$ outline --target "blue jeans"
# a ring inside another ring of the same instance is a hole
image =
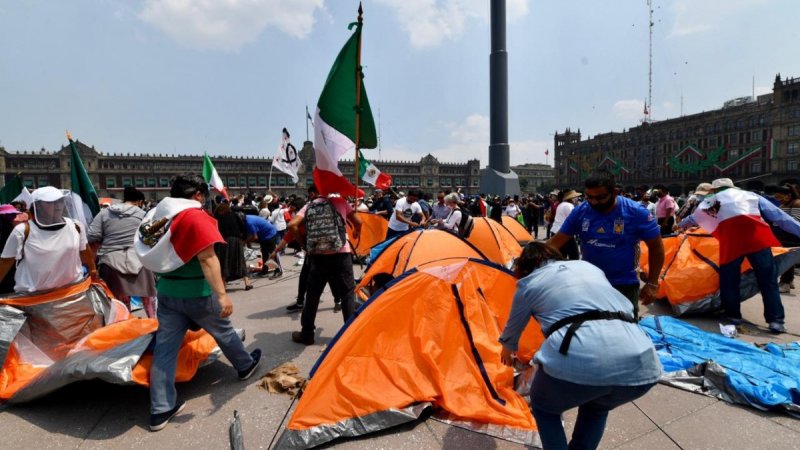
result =
[[[741,264],[746,256],[753,269],[762,297],[764,305],[764,317],[767,323],[784,323],[785,316],[777,281],[778,275],[771,249],[766,248],[761,250],[738,258],[728,263],[720,265],[719,271],[721,304],[727,316],[736,319],[741,319],[740,302],[740,294]]]
[[[253,359],[245,349],[241,340],[234,330],[229,319],[219,317],[221,309],[217,300],[211,297],[187,298],[178,298],[159,294],[157,316],[159,325],[155,338],[155,346],[153,352],[153,360],[150,375],[150,391],[151,413],[156,414],[169,411],[176,406],[177,396],[175,386],[175,379],[178,353],[186,332],[192,321],[201,327],[213,337],[226,357],[238,371],[246,370],[252,365]]]
[[[551,377],[539,365],[531,389],[531,402],[533,415],[536,421],[544,450],[583,449],[596,449],[602,439],[609,411],[621,405],[639,398],[652,388],[654,384],[635,386],[592,386],[576,384]],[[575,407],[579,408],[572,438],[568,445],[561,419],[561,413]]]

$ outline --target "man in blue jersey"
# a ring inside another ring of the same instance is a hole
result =
[[[634,304],[634,313],[638,318],[638,301],[648,304],[656,299],[660,272],[664,262],[664,249],[658,224],[646,208],[634,201],[618,195],[619,191],[613,175],[607,171],[601,170],[591,175],[585,182],[585,202],[575,208],[562,225],[558,233],[546,242],[559,250],[574,235],[579,235],[581,242],[582,259],[593,264],[602,270],[611,284]],[[644,241],[648,248],[649,261],[649,270],[647,282],[641,289],[637,273],[640,241]]]

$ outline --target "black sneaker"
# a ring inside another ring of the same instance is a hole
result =
[[[253,350],[250,354],[253,360],[251,367],[243,371],[238,372],[239,379],[243,381],[246,380],[252,376],[258,366],[259,365],[262,353],[260,349],[256,348],[258,349]]]
[[[150,420],[150,424],[149,429],[154,432],[159,431],[166,427],[166,426],[170,420],[182,411],[185,406],[185,401],[178,401],[175,407],[171,410],[163,413],[151,414]]]
[[[303,332],[299,332],[295,331],[297,332],[292,332],[291,338],[293,342],[298,343],[300,343],[306,345],[313,345],[314,343],[314,337],[312,336],[308,338],[304,337],[302,333]]]
[[[287,312],[295,312],[302,311],[304,307],[304,303],[294,303],[286,307]]]
[[[272,280],[276,279],[281,278],[284,272],[276,270],[273,274],[273,275],[268,278]]]
[[[333,310],[336,314],[336,312],[340,312],[342,309],[341,303],[339,302],[338,302],[334,304],[334,306]]]

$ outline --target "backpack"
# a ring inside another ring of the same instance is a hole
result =
[[[346,244],[346,230],[343,218],[341,216],[329,201],[327,200],[320,202],[314,201],[309,204],[305,213],[306,235],[306,246],[309,254],[316,254],[336,252]]]
[[[474,227],[474,222],[473,218],[467,210],[466,208],[458,208],[461,213],[461,219],[458,225],[458,235],[465,239],[469,237]]]

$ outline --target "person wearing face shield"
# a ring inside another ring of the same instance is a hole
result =
[[[29,293],[57,288],[80,281],[83,277],[83,264],[93,278],[98,277],[92,252],[88,247],[86,231],[73,220],[65,216],[66,200],[62,192],[54,187],[49,186],[36,189],[32,195],[31,218],[28,222],[17,225],[12,231],[0,255],[0,280],[16,264],[14,292]]]
[[[603,169],[591,175],[585,182],[585,202],[574,208],[557,233],[547,241],[548,245],[560,250],[575,234],[580,237],[582,259],[593,264],[602,270],[611,284],[632,302],[635,314],[638,318],[638,301],[641,300],[645,305],[651,303],[656,299],[659,277],[664,260],[664,249],[659,227],[654,218],[641,204],[630,199],[620,196],[613,174]],[[644,241],[648,248],[650,270],[646,284],[641,289],[637,272],[640,241]]]

